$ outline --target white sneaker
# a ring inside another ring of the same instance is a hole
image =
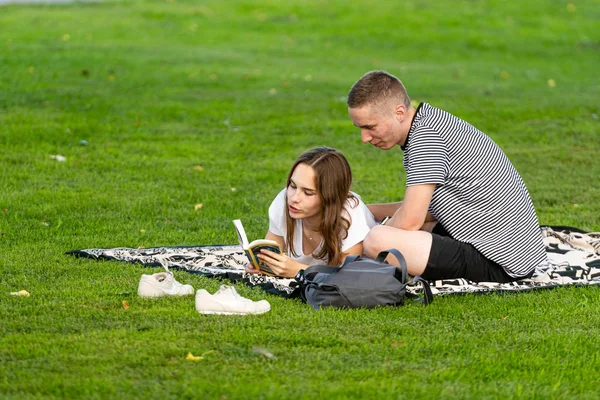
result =
[[[143,274],[140,280],[138,288],[138,295],[142,297],[147,297],[178,296],[190,295],[194,293],[194,290],[192,286],[187,284],[183,285],[175,280],[174,275],[170,272],[161,272],[150,275]]]
[[[212,295],[204,289],[199,289],[196,293],[195,302],[196,310],[202,314],[217,314],[232,315],[261,314],[270,310],[270,304],[265,300],[255,301],[245,298],[238,294],[234,287],[225,285],[221,285],[220,289],[213,295]]]

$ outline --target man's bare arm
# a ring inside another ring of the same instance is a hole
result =
[[[404,199],[392,218],[387,224],[400,229],[414,231],[422,229],[425,223],[436,221],[428,211],[432,196],[435,189],[435,184],[424,184],[422,185],[415,185],[407,187]]]
[[[367,206],[374,216],[376,221],[381,222],[385,217],[389,216],[393,216],[402,204],[402,200],[401,202],[374,204],[370,204]]]

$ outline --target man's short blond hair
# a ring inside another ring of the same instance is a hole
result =
[[[347,104],[349,108],[360,108],[367,105],[372,106],[389,105],[393,107],[398,104],[403,104],[408,110],[411,105],[410,99],[403,84],[399,79],[385,71],[371,71],[362,76],[352,87],[348,95]]]

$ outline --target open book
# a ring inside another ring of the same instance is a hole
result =
[[[268,275],[275,276],[275,273],[271,270],[269,266],[262,262],[257,256],[261,249],[265,249],[277,253],[282,254],[282,250],[280,246],[276,241],[263,239],[256,239],[249,244],[245,230],[242,224],[241,220],[237,219],[232,221],[235,228],[241,245],[251,265],[255,268]]]

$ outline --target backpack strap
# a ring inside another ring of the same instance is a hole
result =
[[[345,259],[340,267],[340,268],[350,263],[355,261],[361,257],[358,255],[347,255]]]
[[[402,272],[402,276],[401,280],[396,274],[397,279],[404,283],[408,281],[407,270],[407,266],[406,261],[402,254],[396,249],[394,248],[380,252],[376,259],[376,261],[384,262],[385,259],[390,253],[394,255],[400,264],[400,268]],[[425,280],[419,276],[414,276],[412,282],[414,284],[420,283],[423,289],[423,298],[419,298],[421,302],[425,305],[430,304],[433,300],[433,295],[429,283]]]
[[[400,252],[400,251],[394,248],[390,248],[392,249],[385,250],[380,252],[375,260],[379,262],[384,262],[386,257],[390,254],[390,253],[394,255],[398,261],[400,265],[406,267],[406,262],[404,257]]]
[[[400,266],[398,271],[397,269],[396,277],[400,282],[405,283],[408,281],[408,277],[407,266],[406,261],[403,255],[396,249],[393,248],[386,250],[379,253],[375,261],[384,263],[386,258],[390,253],[394,255],[398,261]]]
[[[421,277],[416,275],[413,279],[412,284],[419,283],[420,283],[423,289],[423,298],[419,298],[421,302],[425,305],[427,305],[433,302],[433,296],[429,283]]]
[[[394,275],[397,280],[404,284],[408,282],[408,278],[407,265],[404,256],[396,249],[393,248],[386,250],[379,253],[375,260],[377,262],[388,264],[385,261],[385,259],[390,253],[394,255],[398,261],[400,265],[396,270],[395,275]]]

